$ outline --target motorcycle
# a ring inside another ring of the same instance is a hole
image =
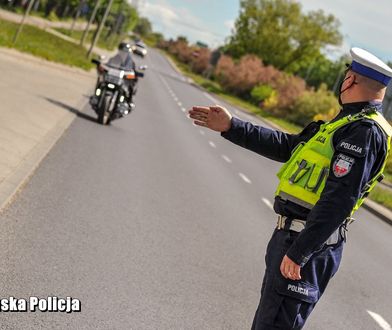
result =
[[[138,78],[144,77],[144,73],[136,70],[129,69],[125,70],[121,67],[117,67],[106,64],[102,64],[100,60],[94,59],[93,58],[92,63],[96,64],[98,76],[94,95],[90,97],[90,104],[98,116],[97,121],[103,125],[108,125],[112,120],[121,118],[127,115],[133,110],[134,106],[132,99],[136,91],[136,86]],[[143,71],[147,69],[147,66],[142,66],[138,68]]]

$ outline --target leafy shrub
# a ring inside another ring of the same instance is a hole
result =
[[[252,101],[256,103],[256,104],[260,104],[260,102],[264,102],[266,99],[270,98],[275,91],[270,85],[260,84],[262,85],[255,86],[251,91],[251,97]]]
[[[209,61],[211,53],[209,49],[205,48],[201,48],[199,49],[195,49],[190,60],[191,64],[191,69],[196,73],[201,74],[205,72],[209,66]],[[197,56],[195,56],[195,51],[197,52]]]
[[[288,119],[293,121],[298,124],[304,125],[313,120],[329,120],[335,116],[339,109],[339,105],[337,99],[331,91],[328,91],[326,85],[323,83],[317,91],[311,90],[304,92],[296,101],[293,107],[293,111],[289,114]]]
[[[221,56],[215,71],[215,76],[222,86],[227,91],[242,97],[248,97],[253,87],[259,84],[262,80],[264,68],[262,61],[256,55],[244,55],[236,65],[231,58],[227,56]]]
[[[192,55],[192,50],[185,41],[175,41],[169,43],[168,52],[177,57],[181,62],[188,63],[190,62]]]
[[[276,88],[279,94],[279,107],[283,109],[284,108],[290,108],[296,101],[306,90],[306,84],[304,80],[299,77],[294,76],[285,74],[278,79]]]
[[[228,84],[230,80],[231,76],[235,74],[235,65],[233,60],[230,56],[222,55],[219,60],[216,67],[214,75],[216,80],[218,81],[223,88],[228,85]]]

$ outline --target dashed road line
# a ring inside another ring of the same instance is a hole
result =
[[[240,178],[244,181],[249,184],[251,184],[251,180],[244,174],[243,173],[239,173]]]
[[[374,312],[367,310],[367,312],[373,319],[381,328],[381,329],[386,330],[392,330],[392,328],[390,324],[380,315]]]
[[[200,134],[204,136],[205,134],[206,133],[202,130],[199,130]]]
[[[181,107],[181,110],[185,113],[187,109],[185,107]]]
[[[262,197],[261,199],[264,203],[265,204],[272,210],[274,210],[273,208],[273,204],[266,198]]]
[[[160,75],[160,78],[165,86],[166,86],[167,89],[170,90],[170,87],[165,79]]]
[[[178,102],[180,100],[175,96],[173,97],[176,102]]]
[[[232,161],[229,157],[225,155],[221,155],[222,158],[228,163],[232,163]]]
[[[209,145],[214,148],[216,148],[216,145],[211,141],[209,141]]]
[[[179,100],[177,103],[179,107],[182,107],[182,104]]]

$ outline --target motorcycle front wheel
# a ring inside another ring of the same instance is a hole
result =
[[[101,103],[101,107],[99,109],[97,122],[103,125],[108,125],[110,122],[110,117],[111,113],[110,109],[112,96],[113,95],[107,94],[103,96],[103,99]]]

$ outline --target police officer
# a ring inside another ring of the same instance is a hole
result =
[[[390,144],[392,129],[382,115],[382,102],[387,85],[392,76],[392,69],[376,57],[363,49],[351,48],[352,59],[341,84],[339,100],[342,107],[341,111],[331,122],[325,123],[321,121],[310,123],[300,134],[289,134],[251,124],[234,117],[225,109],[219,106],[205,107],[193,107],[189,113],[195,124],[220,132],[223,137],[236,144],[274,160],[284,163],[278,174],[280,181],[275,195],[274,209],[278,216],[278,223],[267,247],[266,256],[266,268],[261,290],[261,298],[253,322],[252,329],[301,329],[331,279],[339,268],[347,226],[351,221],[351,214],[360,207],[364,199],[382,177]]]

